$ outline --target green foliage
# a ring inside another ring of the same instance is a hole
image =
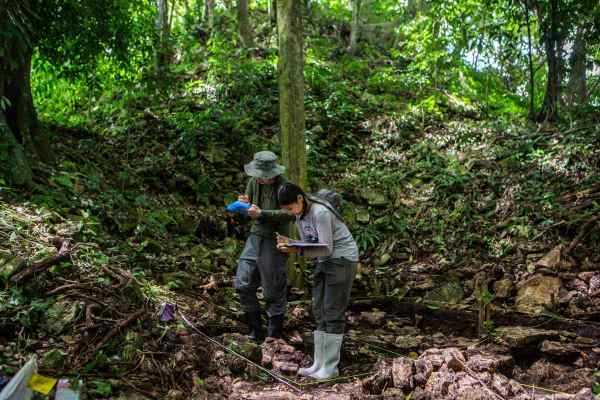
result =
[[[39,18],[36,25],[39,40],[38,47],[41,53],[58,67],[60,71],[69,74],[93,67],[97,55],[103,53],[109,57],[125,61],[135,69],[134,61],[146,61],[152,50],[153,25],[155,9],[142,0],[61,1],[53,0],[43,0],[36,11]],[[136,55],[133,48],[139,52],[145,56]]]
[[[101,380],[97,379],[90,382],[90,388],[89,393],[96,396],[101,397],[107,397],[111,396],[113,392],[111,383],[106,380]]]

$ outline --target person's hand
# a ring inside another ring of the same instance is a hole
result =
[[[281,245],[286,247],[289,242],[289,238],[278,233],[276,233],[276,236],[277,246]]]
[[[246,203],[250,203],[250,199],[248,195],[239,195],[238,197],[238,201]]]
[[[258,219],[260,216],[262,211],[257,205],[253,204],[252,205],[248,210],[247,213],[252,219]]]
[[[278,233],[276,233],[277,249],[282,252],[285,253],[291,254],[292,253],[299,253],[300,249],[298,248],[293,247],[288,247],[289,242],[289,238]]]

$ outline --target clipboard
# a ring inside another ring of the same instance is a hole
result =
[[[286,245],[287,247],[294,248],[327,248],[328,245],[325,243],[301,242],[303,241],[289,241]]]
[[[247,210],[251,207],[251,204],[249,203],[242,202],[238,201],[234,201],[226,206],[226,210],[229,212],[233,213],[237,213],[246,215],[247,214]]]

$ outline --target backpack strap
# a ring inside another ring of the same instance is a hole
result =
[[[339,220],[345,224],[345,222],[343,218],[339,212],[333,208],[330,204],[311,195],[307,195],[310,201],[322,205],[335,215]]]

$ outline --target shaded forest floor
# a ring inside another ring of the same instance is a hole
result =
[[[597,390],[600,355],[600,227],[598,218],[600,190],[600,116],[592,113],[575,123],[534,126],[484,107],[474,99],[433,89],[414,95],[404,81],[378,83],[372,76],[385,76],[390,63],[368,58],[359,62],[331,60],[332,70],[308,60],[307,127],[311,187],[336,187],[348,201],[342,210],[361,249],[361,262],[348,313],[348,332],[341,363],[342,379],[316,385],[295,379],[294,370],[310,362],[312,321],[309,301],[310,269],[303,274],[304,289],[290,288],[286,343],[270,342],[259,348],[243,339],[246,328],[231,282],[248,227],[244,220],[225,215],[223,207],[244,185],[243,165],[255,150],[277,147],[277,102],[274,67],[264,58],[234,62],[232,69],[208,73],[203,64],[172,76],[168,89],[150,86],[126,94],[106,93],[93,109],[69,110],[63,115],[85,115],[85,121],[48,117],[45,126],[55,139],[56,163],[35,167],[35,187],[27,191],[2,187],[0,209],[0,373],[10,377],[35,352],[39,357],[41,374],[82,378],[91,398],[313,398],[510,399],[592,398],[591,389]],[[284,377],[285,385],[207,339],[204,334]],[[177,305],[174,322],[160,322],[161,306],[166,303]],[[370,68],[374,71],[363,78],[355,72]],[[479,316],[484,316],[483,331],[478,331]],[[200,332],[185,324],[183,313]]]

